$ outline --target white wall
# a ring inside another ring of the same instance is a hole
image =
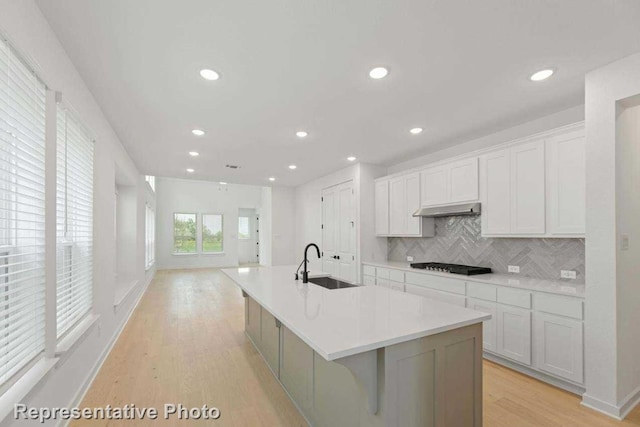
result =
[[[463,141],[449,148],[437,150],[410,160],[389,166],[388,173],[392,174],[415,168],[421,167],[431,163],[466,154],[471,152],[535,134],[566,125],[582,121],[585,119],[584,106],[581,105],[509,128],[483,137],[467,141]]]
[[[296,229],[295,226],[295,217],[297,208],[294,189],[289,187],[273,187],[271,190],[271,233],[272,237],[271,246],[271,265],[291,265],[296,264],[301,257],[302,251],[296,251],[295,242]]]
[[[164,178],[157,178],[156,182],[157,200],[156,210],[157,226],[157,250],[158,268],[165,269],[189,268],[225,267],[238,265],[238,216],[239,208],[259,209],[262,201],[262,187],[230,184],[222,185],[213,182]],[[219,214],[223,214],[223,254],[184,254],[174,255],[173,250],[173,213]]]
[[[382,176],[386,175],[387,171],[386,167],[359,163],[360,172],[359,181],[360,192],[359,205],[360,218],[359,239],[361,252],[360,257],[361,261],[383,261],[387,260],[388,251],[387,238],[381,237],[376,237],[375,232],[375,179]]]
[[[622,416],[637,402],[640,395],[640,343],[637,332],[640,316],[638,312],[639,287],[634,265],[639,258],[637,221],[640,216],[637,205],[629,198],[637,198],[638,173],[637,138],[633,142],[635,133],[626,121],[632,119],[632,112],[621,120],[619,129],[617,129],[617,113],[621,113],[618,101],[640,94],[640,53],[615,62],[590,73],[586,76],[586,97],[585,101],[587,146],[587,228],[586,251],[585,366],[586,388],[582,403],[614,416]],[[630,251],[624,254],[619,245],[620,233],[630,236]],[[617,140],[617,130],[621,132]]]
[[[272,191],[271,187],[263,187],[261,193],[261,206],[258,210],[260,217],[260,246],[259,251],[260,265],[267,266],[272,266]]]
[[[144,180],[122,146],[115,133],[82,80],[35,3],[30,0],[0,0],[0,30],[28,60],[50,89],[62,92],[64,99],[77,113],[84,125],[96,136],[94,174],[94,312],[100,316],[97,327],[92,328],[83,339],[64,355],[54,370],[37,385],[23,402],[33,407],[67,407],[77,405],[82,394],[145,287],[154,274],[154,269],[144,273],[144,234],[139,232],[135,243],[136,273],[139,284],[122,303],[118,310],[114,310],[115,284],[114,275],[115,271],[114,204],[115,164],[119,165],[120,169],[138,183],[138,204],[144,204]],[[144,230],[144,208],[137,215],[138,230]],[[10,417],[2,422],[2,426],[11,425]],[[34,421],[32,425],[42,425]]]

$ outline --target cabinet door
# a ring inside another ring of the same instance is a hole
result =
[[[422,192],[421,203],[422,206],[428,206],[448,203],[449,188],[449,169],[445,167],[439,167],[437,168],[427,169],[421,173],[421,194]]]
[[[280,339],[280,330],[279,325],[274,317],[266,310],[262,308],[261,311],[261,337],[260,350],[267,363],[276,376],[277,378],[279,375],[279,361]]]
[[[390,180],[389,184],[389,235],[407,235],[407,215],[406,196],[405,177],[401,177]]]
[[[511,149],[511,234],[545,234],[545,165],[544,142],[543,140],[517,146]]]
[[[389,283],[389,287],[390,289],[402,292],[406,291],[405,290],[405,284],[400,282],[390,281]]]
[[[510,154],[508,150],[502,150],[482,156],[483,188],[483,200],[481,220],[482,222],[482,233],[495,235],[508,234],[511,226],[510,203],[510,195],[511,191],[510,182]]]
[[[376,277],[376,285],[379,286],[387,288],[390,288],[390,280],[388,279],[378,277],[377,279]]]
[[[389,180],[383,180],[375,182],[375,229],[376,235],[385,236],[389,234]]]
[[[245,297],[245,328],[246,332],[250,337],[253,341],[256,346],[260,346],[261,320],[261,306],[255,301],[249,297]]]
[[[531,312],[527,310],[503,305],[497,305],[497,352],[506,357],[527,365],[531,365]]]
[[[470,298],[468,301],[468,308],[482,312],[491,314],[492,318],[483,322],[483,348],[488,351],[495,352],[497,351],[497,330],[496,326],[497,322],[496,320],[497,314],[497,304],[494,302],[479,300]]]
[[[449,167],[450,180],[449,191],[449,202],[453,203],[458,202],[475,201],[479,199],[478,174],[478,158],[472,158],[453,163]]]
[[[373,286],[376,284],[376,280],[375,277],[365,275],[364,277],[363,275],[363,284],[369,286]]]
[[[535,367],[542,370],[577,383],[583,383],[583,325],[581,321],[565,318],[544,313],[535,312],[534,316],[535,346]]]
[[[421,228],[421,218],[417,217],[413,217],[413,215],[420,207],[420,173],[415,173],[405,176],[405,192],[406,202],[405,213],[407,226],[406,227],[406,234],[410,236],[421,236],[422,231]]]
[[[428,288],[413,285],[409,284],[405,284],[405,292],[416,295],[422,296],[431,299],[463,307],[467,306],[466,305],[466,299],[464,296],[435,290]]]
[[[312,403],[313,379],[313,362],[314,354],[313,350],[298,337],[286,327],[282,325],[282,339],[281,343],[282,347],[280,366],[280,380],[293,400],[304,410],[310,408]]]
[[[548,230],[549,234],[564,235],[585,235],[585,221],[586,175],[585,142],[584,130],[580,130],[550,138],[546,143],[547,157],[547,185],[548,193],[547,202],[549,225]]]

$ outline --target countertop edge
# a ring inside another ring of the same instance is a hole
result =
[[[545,279],[539,279],[527,277],[514,277],[513,280],[527,280],[544,282],[558,286],[570,287],[576,289],[576,292],[568,292],[560,289],[554,290],[526,283],[516,284],[503,283],[499,281],[481,277],[483,275],[469,276],[434,272],[412,268],[410,266],[400,263],[385,261],[362,261],[361,264],[366,265],[405,271],[414,273],[439,277],[452,278],[466,281],[513,288],[516,289],[523,289],[557,295],[583,299],[585,298],[585,292],[578,289],[585,288],[585,284],[575,284]],[[507,278],[507,274],[493,273],[492,274]]]

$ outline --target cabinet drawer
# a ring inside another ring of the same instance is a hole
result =
[[[385,268],[378,268],[380,267],[376,268],[376,277],[385,279],[389,279],[390,277],[390,270]]]
[[[387,279],[382,278],[378,277],[376,280],[376,285],[388,288],[390,288],[390,281]]]
[[[534,298],[535,304],[535,310],[544,312],[573,318],[581,320],[583,319],[583,301],[579,299],[575,298],[546,294],[536,294]]]
[[[467,290],[467,295],[474,298],[490,301],[497,301],[497,287],[490,285],[479,283],[471,282],[467,282],[468,292]]]
[[[372,266],[366,265],[364,265],[363,268],[363,275],[372,276],[374,276],[375,278],[376,272],[376,268]]]
[[[404,276],[404,272],[399,270],[390,270],[389,276],[390,280],[397,282],[403,283],[404,285],[405,280]]]
[[[375,277],[366,275],[364,275],[363,278],[363,284],[368,286],[372,286],[376,285],[376,281]]]
[[[463,307],[467,306],[466,305],[466,298],[463,296],[435,290],[419,286],[407,284],[405,286],[405,292],[413,294],[422,296],[431,299],[456,305]]]
[[[400,282],[392,281],[390,281],[389,284],[390,289],[403,292],[405,291],[405,284]]]
[[[531,309],[531,292],[516,289],[504,288],[497,288],[497,301],[500,303],[524,308]]]
[[[434,275],[415,273],[407,272],[405,275],[405,283],[410,284],[417,285],[437,290],[463,295],[466,293],[466,286],[464,280],[442,277]]]

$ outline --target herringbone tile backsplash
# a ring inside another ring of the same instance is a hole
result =
[[[555,280],[560,279],[560,270],[576,270],[578,279],[571,283],[585,283],[585,239],[506,238],[485,238],[481,236],[481,227],[480,216],[456,216],[454,217],[436,218],[436,235],[432,238],[388,238],[388,260],[406,262],[406,256],[413,256],[415,262],[442,262],[491,267],[495,273],[508,273],[508,265],[520,265],[520,275],[537,278]]]

